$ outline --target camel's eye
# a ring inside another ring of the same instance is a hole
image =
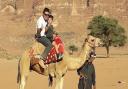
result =
[[[93,42],[94,42],[94,39],[90,40]]]

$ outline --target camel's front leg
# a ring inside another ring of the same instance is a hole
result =
[[[56,84],[55,89],[63,89],[63,79],[64,81],[63,77],[56,77]]]

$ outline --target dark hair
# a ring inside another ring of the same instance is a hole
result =
[[[49,8],[44,8],[43,13],[47,12],[51,13]]]
[[[58,32],[54,31],[53,30],[53,34],[58,35]]]
[[[49,15],[49,19],[50,17],[53,21],[54,18],[53,15]]]

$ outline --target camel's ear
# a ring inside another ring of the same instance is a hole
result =
[[[87,41],[87,39],[86,37],[82,46],[83,49]]]

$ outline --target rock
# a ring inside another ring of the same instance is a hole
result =
[[[120,84],[123,82],[121,81],[116,82]]]
[[[13,15],[16,11],[13,6],[9,5],[8,5],[0,11],[0,13],[13,13]]]

